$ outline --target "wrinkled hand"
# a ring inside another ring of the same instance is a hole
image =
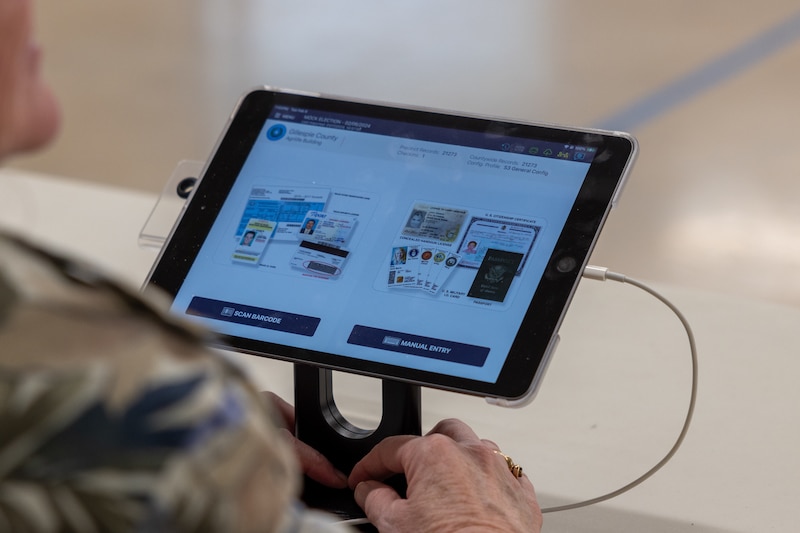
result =
[[[347,477],[339,471],[319,452],[296,438],[293,433],[295,425],[295,412],[293,406],[272,392],[263,392],[264,396],[273,404],[286,426],[281,429],[294,446],[295,452],[303,472],[308,477],[326,486],[333,488],[347,488]]]
[[[355,489],[355,498],[373,524],[382,532],[411,532],[434,531],[438,533],[462,531],[540,532],[542,517],[533,486],[527,475],[517,479],[510,471],[504,457],[493,452],[499,449],[493,442],[479,439],[469,426],[457,420],[446,420],[439,423],[425,437],[403,436],[389,437],[380,443],[355,466],[349,478],[350,487]],[[407,497],[403,498],[381,481],[396,473],[404,473],[408,482]]]

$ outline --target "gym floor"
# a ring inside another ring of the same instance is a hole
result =
[[[134,3],[87,0],[80,2],[38,2],[38,35],[45,48],[45,72],[63,102],[65,124],[59,140],[44,152],[11,160],[9,166],[158,193],[179,159],[206,159],[238,97],[250,87],[268,85],[520,119],[625,130],[639,138],[641,153],[618,209],[612,213],[591,262],[644,280],[800,306],[800,142],[796,133],[800,109],[800,11],[795,0],[672,2],[548,0],[450,0],[391,3],[362,0],[280,2],[276,0],[140,0]]]

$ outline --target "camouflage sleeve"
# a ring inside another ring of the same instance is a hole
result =
[[[86,267],[0,235],[0,521],[0,531],[40,532],[209,531],[241,532],[302,531],[302,523],[315,519],[294,504],[299,480],[292,451],[274,425],[271,412],[261,395],[236,367],[206,349],[203,334],[173,320],[151,303]],[[337,525],[324,519],[316,530],[337,530]]]

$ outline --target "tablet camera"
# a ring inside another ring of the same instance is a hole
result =
[[[193,177],[186,177],[179,182],[176,188],[176,192],[181,199],[187,199],[190,195],[193,190],[197,180],[197,178]]]
[[[566,256],[559,259],[556,264],[556,268],[559,272],[563,273],[567,273],[573,271],[577,265],[577,261],[574,257]]]

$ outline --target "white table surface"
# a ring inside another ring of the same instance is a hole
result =
[[[650,480],[618,498],[583,509],[545,515],[545,532],[786,532],[798,530],[793,503],[800,499],[800,394],[800,309],[725,295],[663,286],[658,288],[686,313],[695,331],[700,353],[700,389],[694,422],[685,443],[674,459]],[[543,507],[589,498],[629,482],[660,459],[676,438],[687,406],[690,378],[688,345],[680,324],[660,303],[632,287],[610,282],[583,281],[561,331],[562,340],[536,400],[528,407],[515,410],[489,406],[480,399],[432,390],[423,390],[424,428],[445,417],[459,417],[470,423],[482,437],[494,439],[533,478]],[[144,281],[156,252],[138,247],[138,234],[156,200],[155,195],[0,168],[0,226],[22,232],[43,243],[77,254],[138,287]],[[339,406],[357,423],[364,425],[376,421],[377,380],[336,374]],[[258,384],[291,399],[291,364],[233,353],[250,370]]]

